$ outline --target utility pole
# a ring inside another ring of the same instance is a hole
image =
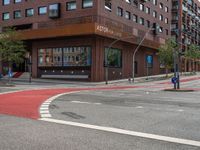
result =
[[[180,77],[179,73],[180,61],[180,57],[179,52],[183,50],[181,50],[182,48],[182,42],[181,37],[182,33],[181,35],[182,29],[182,27],[180,27],[178,31],[178,43],[181,43],[179,47],[178,48],[178,55],[177,53],[178,56],[176,58],[177,62],[176,63],[176,67],[174,68],[176,68],[175,72],[176,70],[177,84],[177,89],[180,89]],[[178,12],[178,18],[181,22],[182,18],[181,15],[181,11],[182,3],[181,5],[180,0],[178,0],[178,9],[179,7]],[[178,26],[179,28],[179,23]]]

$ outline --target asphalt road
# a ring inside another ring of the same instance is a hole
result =
[[[0,134],[1,132],[0,141],[0,149],[3,150],[198,150],[199,148],[191,146],[177,144],[160,141],[141,138],[136,137],[117,134],[114,133],[104,132],[82,128],[75,127],[62,125],[54,124],[46,122],[26,119],[20,118],[11,117],[0,115]]]
[[[200,101],[200,84],[200,80],[196,80],[181,84],[182,87],[187,88],[193,88],[198,89],[194,92],[165,92],[160,90],[172,86],[164,83],[153,82],[140,84],[140,88],[104,90],[83,91],[59,97],[49,105],[49,109],[52,119],[70,122],[80,123],[80,126],[75,126],[59,123],[55,123],[38,120],[35,120],[4,115],[0,115],[0,150],[46,150],[105,150],[199,150],[200,146],[192,146],[185,141],[185,144],[181,144],[175,141],[171,142],[168,141],[164,138],[162,136],[175,138],[180,140],[200,141]],[[13,90],[33,89],[42,88],[49,88],[53,85],[36,86],[20,85],[14,88],[1,88],[1,92]],[[122,134],[115,131],[111,132],[104,130],[99,130],[88,127],[80,127],[84,124],[96,126],[93,128],[102,127],[116,129],[122,129],[125,131],[130,131],[126,134]],[[128,135],[131,131],[135,132],[148,134],[148,137]],[[156,139],[152,134],[162,138]],[[59,88],[63,85],[57,85]]]

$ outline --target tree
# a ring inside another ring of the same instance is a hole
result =
[[[184,53],[185,58],[192,60],[193,60],[193,71],[195,71],[195,67],[194,64],[195,66],[195,61],[199,59],[200,59],[200,47],[194,44],[191,44],[188,48],[188,49],[185,53],[185,55]]]
[[[8,63],[9,70],[10,72],[12,68],[12,64],[14,63],[18,64],[24,61],[25,51],[26,53],[23,41],[20,39],[20,35],[13,29],[12,28],[8,28],[4,30],[6,31],[0,34],[0,61]]]
[[[158,54],[159,58],[161,64],[165,66],[166,76],[167,78],[168,74],[168,70],[172,68],[174,60],[174,55],[177,55],[177,50],[178,46],[175,40],[176,39],[171,38],[169,39],[167,39],[165,44],[161,45],[158,50],[159,50]]]

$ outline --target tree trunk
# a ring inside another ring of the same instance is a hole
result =
[[[168,69],[169,68],[165,67],[166,79],[168,76]]]
[[[184,63],[184,72],[187,72],[187,58],[185,58]]]
[[[193,59],[193,73],[195,73],[195,59]]]

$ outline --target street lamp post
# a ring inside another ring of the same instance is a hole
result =
[[[32,81],[32,65],[31,56],[29,56],[28,64],[29,72],[29,83],[33,82]]]
[[[151,29],[150,27],[148,31],[147,31],[142,39],[134,51],[133,56],[133,64],[132,77],[132,81],[134,84],[135,70],[135,57],[137,52],[145,39],[148,33],[152,30],[154,30],[154,29],[152,26]]]
[[[134,51],[132,59],[133,59],[133,66],[132,77],[132,81],[134,84],[135,70],[135,57],[137,52],[144,41],[148,33],[152,30],[157,30],[153,28],[155,27],[151,27],[151,29],[150,27],[148,31],[147,31],[142,39]],[[125,37],[123,38],[117,39],[110,44],[108,48],[107,56],[106,61],[107,59],[105,66],[106,64],[105,73],[105,78],[106,82],[104,83],[108,84],[108,73],[109,75],[108,70],[109,66],[108,59],[108,55],[111,48],[113,44],[117,43],[118,41],[128,39],[133,38],[133,36],[127,36],[129,37]]]
[[[112,46],[119,41],[122,40],[133,38],[132,34],[131,36],[129,36],[122,38],[117,39],[110,44],[108,48],[107,56],[106,57],[106,61],[105,66],[106,64],[105,69],[105,78],[106,82],[104,83],[108,84],[108,75],[109,77],[108,73],[109,75],[108,71],[109,65],[108,59],[108,55]]]

